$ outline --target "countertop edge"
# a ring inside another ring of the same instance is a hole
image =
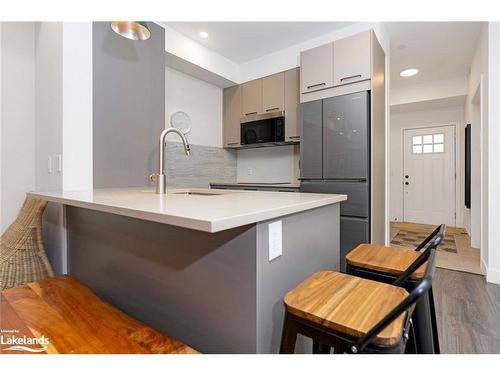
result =
[[[54,196],[42,193],[34,192],[28,192],[27,195],[33,197],[56,203],[113,214],[154,222],[186,228],[211,233],[215,233],[243,226],[255,224],[261,222],[268,221],[289,215],[302,212],[316,208],[339,203],[347,199],[347,195],[336,194],[335,196],[327,197],[308,202],[297,204],[291,207],[274,208],[257,213],[228,218],[211,220],[202,220],[194,218],[176,216],[164,213],[160,213],[98,203],[89,202],[81,200]]]

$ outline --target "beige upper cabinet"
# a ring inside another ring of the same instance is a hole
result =
[[[371,78],[371,32],[367,31],[353,36],[338,40],[333,43],[333,76],[333,85],[338,86],[369,79]]]
[[[236,147],[240,145],[240,120],[242,116],[242,93],[241,86],[237,85],[224,89],[223,96],[223,139],[224,147]]]
[[[334,64],[333,43],[330,43],[302,52],[301,51],[300,62],[301,92],[304,93],[315,91],[331,87],[333,86],[333,72]]]
[[[253,115],[262,113],[262,79],[258,79],[253,81],[247,82],[241,85],[242,103],[242,112],[243,116]]]
[[[299,68],[284,71],[284,103],[286,123],[285,126],[285,141],[300,141],[299,112]]]
[[[285,72],[280,73],[276,74],[262,78],[262,105],[263,113],[267,113],[279,111],[283,111],[285,108]]]

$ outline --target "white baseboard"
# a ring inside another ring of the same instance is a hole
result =
[[[480,270],[483,275],[487,275],[487,267],[485,262],[484,259],[481,258],[480,261]]]
[[[500,270],[486,269],[486,280],[488,283],[499,284],[500,284]]]

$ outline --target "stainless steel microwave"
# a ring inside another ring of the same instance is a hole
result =
[[[266,114],[249,116],[244,117],[240,120],[241,128],[241,145],[252,145],[270,143],[284,142],[285,138],[285,113],[283,111]]]

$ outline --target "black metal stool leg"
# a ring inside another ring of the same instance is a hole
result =
[[[432,324],[433,341],[434,347],[434,353],[436,354],[440,354],[441,352],[440,351],[439,336],[436,318],[435,304],[434,302],[433,291],[432,286],[429,290],[428,295],[430,312],[430,316]]]
[[[434,349],[432,325],[432,320],[430,315],[429,296],[428,294],[425,294],[416,305],[414,313],[412,318],[414,323],[414,328],[417,350],[417,354],[434,354]]]
[[[406,344],[404,353],[407,354],[415,354],[417,353],[416,344],[415,332],[413,324],[411,324],[410,329],[410,334]]]
[[[330,354],[331,350],[331,347],[327,345],[321,343],[315,340],[313,340],[313,354]]]
[[[280,354],[294,354],[295,350],[296,341],[298,332],[297,328],[297,324],[293,318],[289,317],[288,313],[286,311],[285,314],[281,341],[280,350]]]

